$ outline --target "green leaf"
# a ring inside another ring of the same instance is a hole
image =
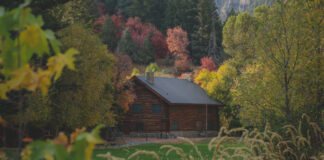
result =
[[[71,154],[70,158],[74,160],[74,159],[77,160],[85,160],[86,154],[86,148],[87,148],[89,144],[86,140],[87,139],[81,139],[83,140],[76,141],[73,145],[71,149]]]
[[[13,44],[13,41],[10,39],[7,40],[6,39],[2,45],[2,55],[1,55],[3,59],[3,67],[5,71],[6,72],[10,70],[16,69],[18,66],[17,56],[18,57],[17,51],[16,51],[12,48]]]
[[[41,28],[44,24],[44,23],[43,19],[41,15],[37,16],[37,17],[36,21],[37,19],[37,23]]]
[[[31,0],[25,0],[25,2],[18,7],[21,9],[28,6],[31,2]]]
[[[56,145],[54,146],[55,150],[55,158],[58,160],[67,160],[69,156],[69,155],[66,149],[63,145]]]
[[[50,39],[49,41],[51,45],[53,50],[54,50],[55,54],[61,53],[61,51],[59,47],[61,46],[61,45],[60,41],[59,41],[55,39]]]
[[[44,31],[45,34],[47,39],[51,40],[55,39],[55,36],[53,31],[47,29],[47,30]]]
[[[30,158],[33,160],[43,160],[45,156],[46,153],[49,153],[51,156],[55,152],[53,144],[49,142],[37,141],[33,142],[30,146],[31,146],[31,153]]]
[[[1,6],[0,7],[0,16],[3,16],[5,12],[5,8]]]
[[[105,125],[103,124],[98,125],[96,128],[95,128],[92,130],[91,135],[95,137],[96,139],[100,139],[101,141],[100,133],[101,129],[105,127]]]

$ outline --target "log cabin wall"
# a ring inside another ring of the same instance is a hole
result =
[[[169,108],[167,103],[166,103],[159,97],[153,93],[142,84],[136,81],[134,81],[134,90],[136,97],[134,101],[133,105],[131,105],[128,112],[126,113],[124,121],[122,126],[123,126],[122,130],[126,133],[137,131],[140,132],[165,132],[169,131],[168,108]],[[153,105],[155,105],[156,104],[160,104],[161,106],[161,112],[159,113],[154,113],[153,110]],[[134,113],[134,105],[140,105],[141,109],[140,113],[135,113],[136,111]],[[143,125],[143,128],[141,128],[141,125]]]
[[[206,129],[206,106],[204,105],[195,106],[189,105],[173,105],[169,107],[169,111],[170,117],[169,122],[170,126],[169,127],[171,131],[202,131]],[[214,106],[209,106],[208,109],[208,115],[207,120],[208,130],[218,130],[219,128],[219,122],[218,107]]]
[[[125,117],[121,125],[120,125],[123,132],[127,134],[131,132],[159,132],[182,131],[202,131],[206,129],[206,105],[173,105],[169,106],[160,96],[158,96],[149,89],[142,83],[134,79],[134,90],[136,97],[134,101],[133,105],[130,106],[129,111],[125,115]],[[219,119],[218,106],[208,106],[208,130],[219,130]],[[161,113],[153,113],[153,104],[161,104]],[[136,105],[140,105],[141,110],[139,113],[135,113],[134,106]]]

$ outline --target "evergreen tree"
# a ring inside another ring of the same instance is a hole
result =
[[[196,18],[197,16],[197,12],[196,8],[198,3],[194,0],[168,0],[167,8],[166,11],[165,24],[165,28],[175,28],[173,27],[179,26],[182,28],[190,35],[194,32],[195,27],[198,22]]]
[[[140,18],[145,22],[147,22],[151,23],[156,26],[159,30],[163,30],[163,26],[164,14],[166,7],[166,0],[131,0],[131,3],[127,10],[128,15],[133,17],[136,16]]]
[[[198,64],[201,58],[208,55],[210,37],[211,33],[213,30],[213,23],[217,24],[215,23],[220,20],[219,19],[219,18],[216,11],[216,7],[213,0],[202,0],[198,3],[197,8],[198,16],[197,16],[199,24],[197,30],[193,33],[192,38],[192,54],[193,62],[197,64]],[[216,24],[215,26],[215,30],[221,28],[216,28]]]
[[[129,0],[117,0],[117,7],[120,12],[121,10],[121,12],[125,17],[129,17],[131,15],[128,15],[127,10],[127,8],[131,5],[131,1]]]
[[[132,57],[133,57],[133,54],[136,54],[136,47],[134,43],[130,32],[129,29],[125,29],[122,34],[122,36],[119,42],[118,43],[117,53],[123,53],[128,55]]]
[[[213,15],[212,28],[210,35],[208,50],[208,56],[211,56],[215,58],[219,64],[226,58],[223,53],[222,40],[222,30],[223,26],[221,21],[217,13],[216,13]]]
[[[189,41],[191,42],[192,40],[192,36],[195,31],[198,27],[198,22],[197,15],[198,17],[197,8],[198,0],[168,0],[168,3],[166,11],[165,24],[165,28],[173,28],[179,26],[184,30],[187,32]],[[190,53],[192,50],[192,45],[190,42],[187,48]]]
[[[104,9],[103,7],[105,13],[109,15],[111,15],[117,12],[118,10],[117,6],[118,4],[118,0],[98,0],[96,1],[100,3],[98,4],[102,4],[104,5]]]
[[[100,38],[101,38],[103,43],[107,45],[110,51],[114,51],[117,45],[116,31],[115,30],[113,22],[109,16],[106,16],[105,19],[104,25],[102,31],[101,29]]]
[[[143,45],[138,54],[133,54],[133,56],[132,58],[135,63],[144,64],[150,64],[148,63],[153,62],[156,54],[156,52],[155,50],[151,38],[152,40],[152,30],[151,30],[148,35],[146,39],[144,40]]]

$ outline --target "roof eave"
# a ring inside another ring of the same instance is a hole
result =
[[[190,106],[207,106],[205,105],[209,106],[213,106],[222,107],[226,105],[222,104],[201,104],[187,103],[170,103],[170,105],[175,106],[175,105]]]
[[[169,105],[171,105],[171,102],[169,101],[164,97],[157,92],[145,83],[140,79],[138,77],[134,76],[130,79],[135,79],[136,80],[144,86],[149,90],[160,98]]]
[[[179,105],[194,106],[200,106],[204,105],[205,106],[206,104],[202,104],[188,103],[173,103],[168,100],[153,89],[145,83],[135,75],[130,79],[134,79],[136,80],[143,85],[149,90],[160,98],[169,105]],[[215,106],[222,107],[226,105],[223,104],[208,104],[206,105],[209,106]]]

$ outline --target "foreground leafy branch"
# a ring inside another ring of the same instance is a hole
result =
[[[40,160],[44,159],[49,160],[57,159],[64,160],[72,160],[76,159],[81,160],[91,160],[93,151],[95,147],[95,145],[103,142],[100,136],[100,129],[104,127],[104,125],[99,125],[89,133],[85,132],[85,128],[77,129],[71,134],[69,138],[63,133],[60,133],[59,136],[52,140],[41,141],[39,140],[34,142],[30,144],[25,148],[21,154],[23,160]]]
[[[0,74],[4,75],[6,79],[0,79],[0,99],[7,99],[7,93],[14,90],[19,91],[17,90],[25,89],[29,91],[34,91],[40,88],[43,94],[47,94],[48,88],[51,84],[52,76],[56,81],[60,76],[64,67],[66,66],[70,69],[74,70],[74,55],[78,53],[78,51],[74,49],[69,49],[63,54],[60,49],[60,42],[55,37],[54,33],[50,30],[43,30],[42,27],[44,23],[41,16],[35,16],[31,13],[31,9],[26,7],[31,3],[27,1],[14,10],[6,11],[4,7],[0,7]],[[54,54],[54,56],[48,58],[46,67],[34,65],[30,64],[30,60],[35,56],[39,58],[44,56],[45,54],[49,55]]]

